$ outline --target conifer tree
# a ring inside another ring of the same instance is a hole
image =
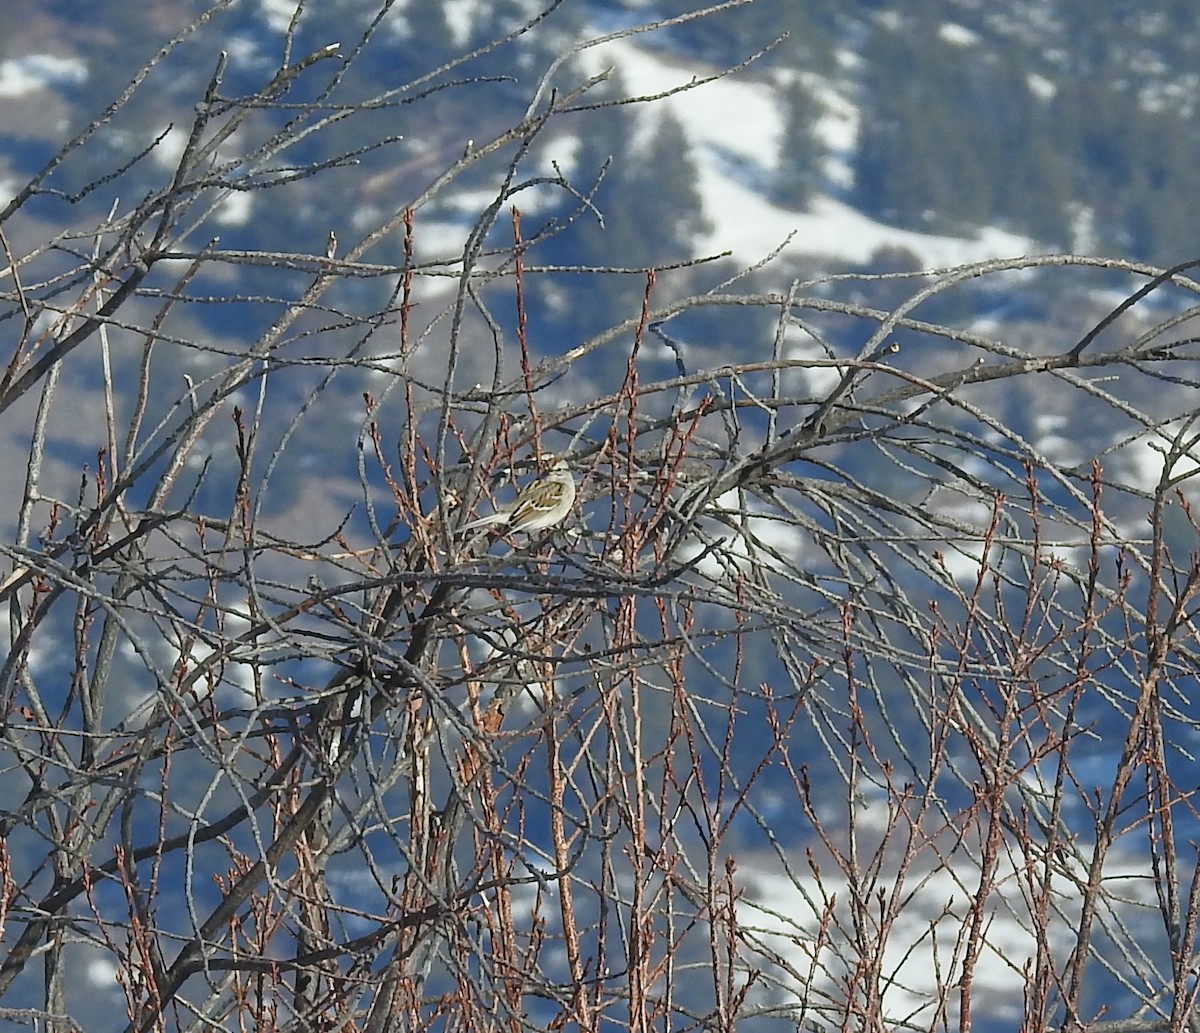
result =
[[[696,236],[708,228],[697,183],[698,174],[682,124],[672,115],[648,114],[628,105],[614,105],[596,113],[577,150],[572,181],[581,195],[593,192],[590,211],[585,211],[568,230],[556,237],[546,253],[553,252],[556,261],[594,267],[616,267],[633,270],[692,256]],[[645,283],[641,275],[574,278],[564,286],[572,300],[561,313],[575,333],[592,331],[612,321],[615,314],[636,315]],[[628,94],[619,77],[614,77],[612,95],[621,96]]]
[[[803,81],[797,78],[788,87],[783,98],[785,120],[780,139],[775,182],[775,194],[781,204],[793,209],[805,209],[822,184],[821,163],[824,156],[824,148],[816,132],[816,122],[820,114],[820,104]]]

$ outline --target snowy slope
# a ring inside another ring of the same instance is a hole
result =
[[[829,196],[816,199],[810,212],[798,212],[774,206],[756,185],[766,180],[776,164],[784,115],[773,84],[733,76],[695,86],[638,109],[646,131],[651,133],[666,107],[681,122],[691,141],[707,218],[714,225],[711,234],[697,242],[698,255],[730,250],[738,264],[752,264],[778,247],[792,230],[796,234],[782,254],[823,256],[863,264],[881,247],[904,248],[918,256],[923,266],[930,268],[1024,254],[1037,249],[1029,239],[988,227],[970,239],[923,234],[881,224]],[[661,55],[624,38],[584,52],[588,69],[594,74],[612,66],[632,96],[654,96],[712,76],[712,68],[665,63]],[[827,112],[817,129],[834,154],[850,151],[858,118],[854,107],[827,87],[820,90]],[[835,158],[832,178],[845,177]]]

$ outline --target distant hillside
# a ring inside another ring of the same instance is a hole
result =
[[[1200,131],[1194,118],[1200,33],[1193,7],[1176,1],[1143,8],[1059,0],[990,5],[948,0],[905,3],[756,1],[712,17],[692,20],[638,39],[668,62],[730,66],[774,45],[740,75],[775,91],[780,139],[762,145],[771,170],[754,185],[761,195],[800,212],[826,194],[874,219],[921,232],[962,234],[988,224],[1038,241],[1049,249],[1113,253],[1166,265],[1191,255],[1200,225],[1191,192],[1200,158]],[[389,19],[388,45],[367,48],[380,83],[403,84],[426,72],[440,118],[413,127],[402,118],[411,90],[397,97],[395,146],[357,159],[379,168],[380,183],[462,146],[458,129],[487,123],[487,104],[498,121],[527,105],[536,76],[557,56],[587,34],[702,9],[696,1],[564,3],[511,45],[437,72],[457,55],[519,25],[542,5],[511,0],[505,3],[409,3]],[[16,3],[0,11],[0,58],[6,58],[5,93],[31,54],[82,62],[87,75],[47,76],[36,111],[53,98],[73,114],[29,121],[31,109],[5,100],[0,126],[9,183],[38,169],[68,126],[79,126],[120,93],[150,52],[141,40],[166,36],[200,4],[99,4],[82,19],[72,5]],[[215,54],[185,42],[173,58],[173,79],[135,99],[127,140],[145,145],[167,124],[185,125],[196,94],[211,75]],[[262,60],[255,50],[286,27],[287,19],[272,5],[247,3],[227,11],[229,61],[223,88],[231,94],[255,85]],[[293,38],[297,54],[335,41],[349,47],[368,6],[353,0],[308,5]],[[682,165],[675,176],[656,176],[654,210],[695,208],[694,177]],[[855,112],[853,133],[836,143],[819,131],[832,96]],[[604,190],[611,202],[639,186],[616,165]],[[653,230],[686,239],[701,226],[667,216]],[[615,112],[612,139],[583,141],[595,155],[606,146],[630,146]],[[351,195],[321,203],[354,206],[372,199]],[[498,77],[508,85],[484,91],[477,84]]]

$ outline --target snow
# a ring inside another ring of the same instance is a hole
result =
[[[749,265],[770,253],[795,231],[782,256],[819,256],[864,265],[880,248],[902,248],[915,254],[923,267],[935,268],[1025,254],[1038,249],[1032,240],[991,227],[981,228],[972,238],[925,234],[882,224],[830,196],[817,197],[807,212],[792,211],[772,203],[761,188],[776,166],[784,117],[776,89],[770,83],[731,76],[677,92],[637,109],[643,118],[643,132],[653,132],[665,108],[681,123],[692,145],[692,156],[699,168],[699,186],[712,231],[695,244],[698,255],[731,251],[734,261]],[[618,40],[584,52],[589,73],[613,66],[630,96],[657,96],[712,76],[713,70],[672,64],[628,40]],[[827,84],[816,92],[827,112],[817,123],[817,133],[835,154],[848,153],[855,140],[858,111]],[[844,179],[835,160],[834,179]]]
[[[1155,492],[1165,476],[1172,478],[1192,477],[1200,466],[1200,462],[1192,452],[1177,457],[1169,471],[1163,470],[1173,443],[1181,435],[1182,429],[1173,422],[1165,426],[1162,433],[1144,435],[1124,444],[1117,453],[1122,459],[1122,471],[1129,483],[1147,492]]]
[[[796,980],[795,993],[820,999],[822,990],[836,999],[843,989],[842,980],[850,980],[863,943],[882,950],[879,991],[888,1025],[912,1021],[919,1029],[936,1015],[938,998],[944,995],[955,1018],[960,1001],[957,986],[965,957],[960,936],[969,920],[982,879],[978,859],[956,848],[952,867],[931,850],[904,873],[880,874],[872,887],[872,899],[901,901],[891,926],[869,929],[858,943],[847,904],[856,894],[833,860],[825,858],[819,879],[799,867],[786,875],[771,858],[743,854],[739,859],[739,879],[746,893],[738,902],[739,927],[754,932],[746,940],[764,945],[762,955],[745,953],[741,960],[750,969],[762,968],[773,954],[790,961],[791,973],[812,973],[817,994]],[[1029,860],[1007,855],[999,860],[992,891],[982,906],[987,919],[982,932],[982,947],[973,971],[972,997],[974,1014],[1017,1027],[1024,1012],[1026,983],[1025,965],[1038,955],[1036,922],[1025,894],[1035,865]],[[1112,894],[1109,905],[1131,929],[1153,912],[1153,874],[1147,865],[1122,850],[1111,852],[1102,875]],[[1079,909],[1077,886],[1088,878],[1081,860],[1087,849],[1075,858],[1073,878],[1053,878],[1054,901],[1046,925],[1048,950],[1061,962],[1075,942],[1071,924]],[[826,906],[832,915],[821,932]]]
[[[460,47],[465,46],[470,39],[477,21],[475,12],[476,0],[445,0],[443,7],[443,13],[447,26],[452,34],[452,42],[454,46]]]
[[[78,58],[63,58],[43,53],[0,61],[0,97],[15,97],[24,95],[48,86],[86,81],[88,75],[86,63]]]
[[[810,212],[795,212],[773,205],[759,194],[705,169],[701,174],[702,189],[707,200],[706,213],[715,228],[698,250],[707,253],[731,248],[735,260],[743,264],[754,262],[778,246],[790,230],[797,233],[781,254],[832,256],[863,265],[881,248],[903,248],[915,254],[924,268],[945,267],[997,257],[1020,255],[1031,250],[1031,241],[992,227],[982,228],[974,239],[923,234],[886,225],[873,220],[844,203],[828,198],[816,198]]]
[[[977,45],[980,41],[980,37],[974,32],[961,25],[954,23],[945,23],[938,29],[938,36],[942,41],[955,46],[967,47]]]
[[[782,118],[775,91],[769,86],[730,77],[712,82],[700,82],[715,73],[709,69],[698,66],[693,70],[665,61],[661,53],[646,51],[628,40],[618,40],[584,51],[583,59],[588,72],[597,74],[609,67],[614,68],[630,97],[650,97],[697,83],[694,87],[636,109],[652,120],[645,131],[652,132],[665,106],[685,127],[694,147],[717,148],[726,153],[733,153],[760,164],[773,165],[782,126]]]
[[[1026,78],[1026,83],[1030,91],[1039,98],[1047,101],[1054,98],[1058,91],[1058,87],[1052,80],[1032,72]]]
[[[477,31],[479,25],[486,21],[489,4],[484,0],[443,0],[443,16],[452,35],[451,41],[454,46],[462,48],[468,45]],[[534,20],[547,6],[539,0],[523,0],[519,5],[519,11],[505,28],[510,30],[517,28],[520,23]]]
[[[296,15],[296,5],[295,0],[259,0],[260,11],[269,28],[275,33],[285,33]]]

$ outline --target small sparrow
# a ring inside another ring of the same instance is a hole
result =
[[[557,458],[544,477],[536,478],[525,486],[511,503],[489,515],[466,523],[458,530],[462,532],[483,526],[504,525],[508,530],[531,533],[551,527],[562,521],[570,512],[576,497],[576,485],[565,459]]]

